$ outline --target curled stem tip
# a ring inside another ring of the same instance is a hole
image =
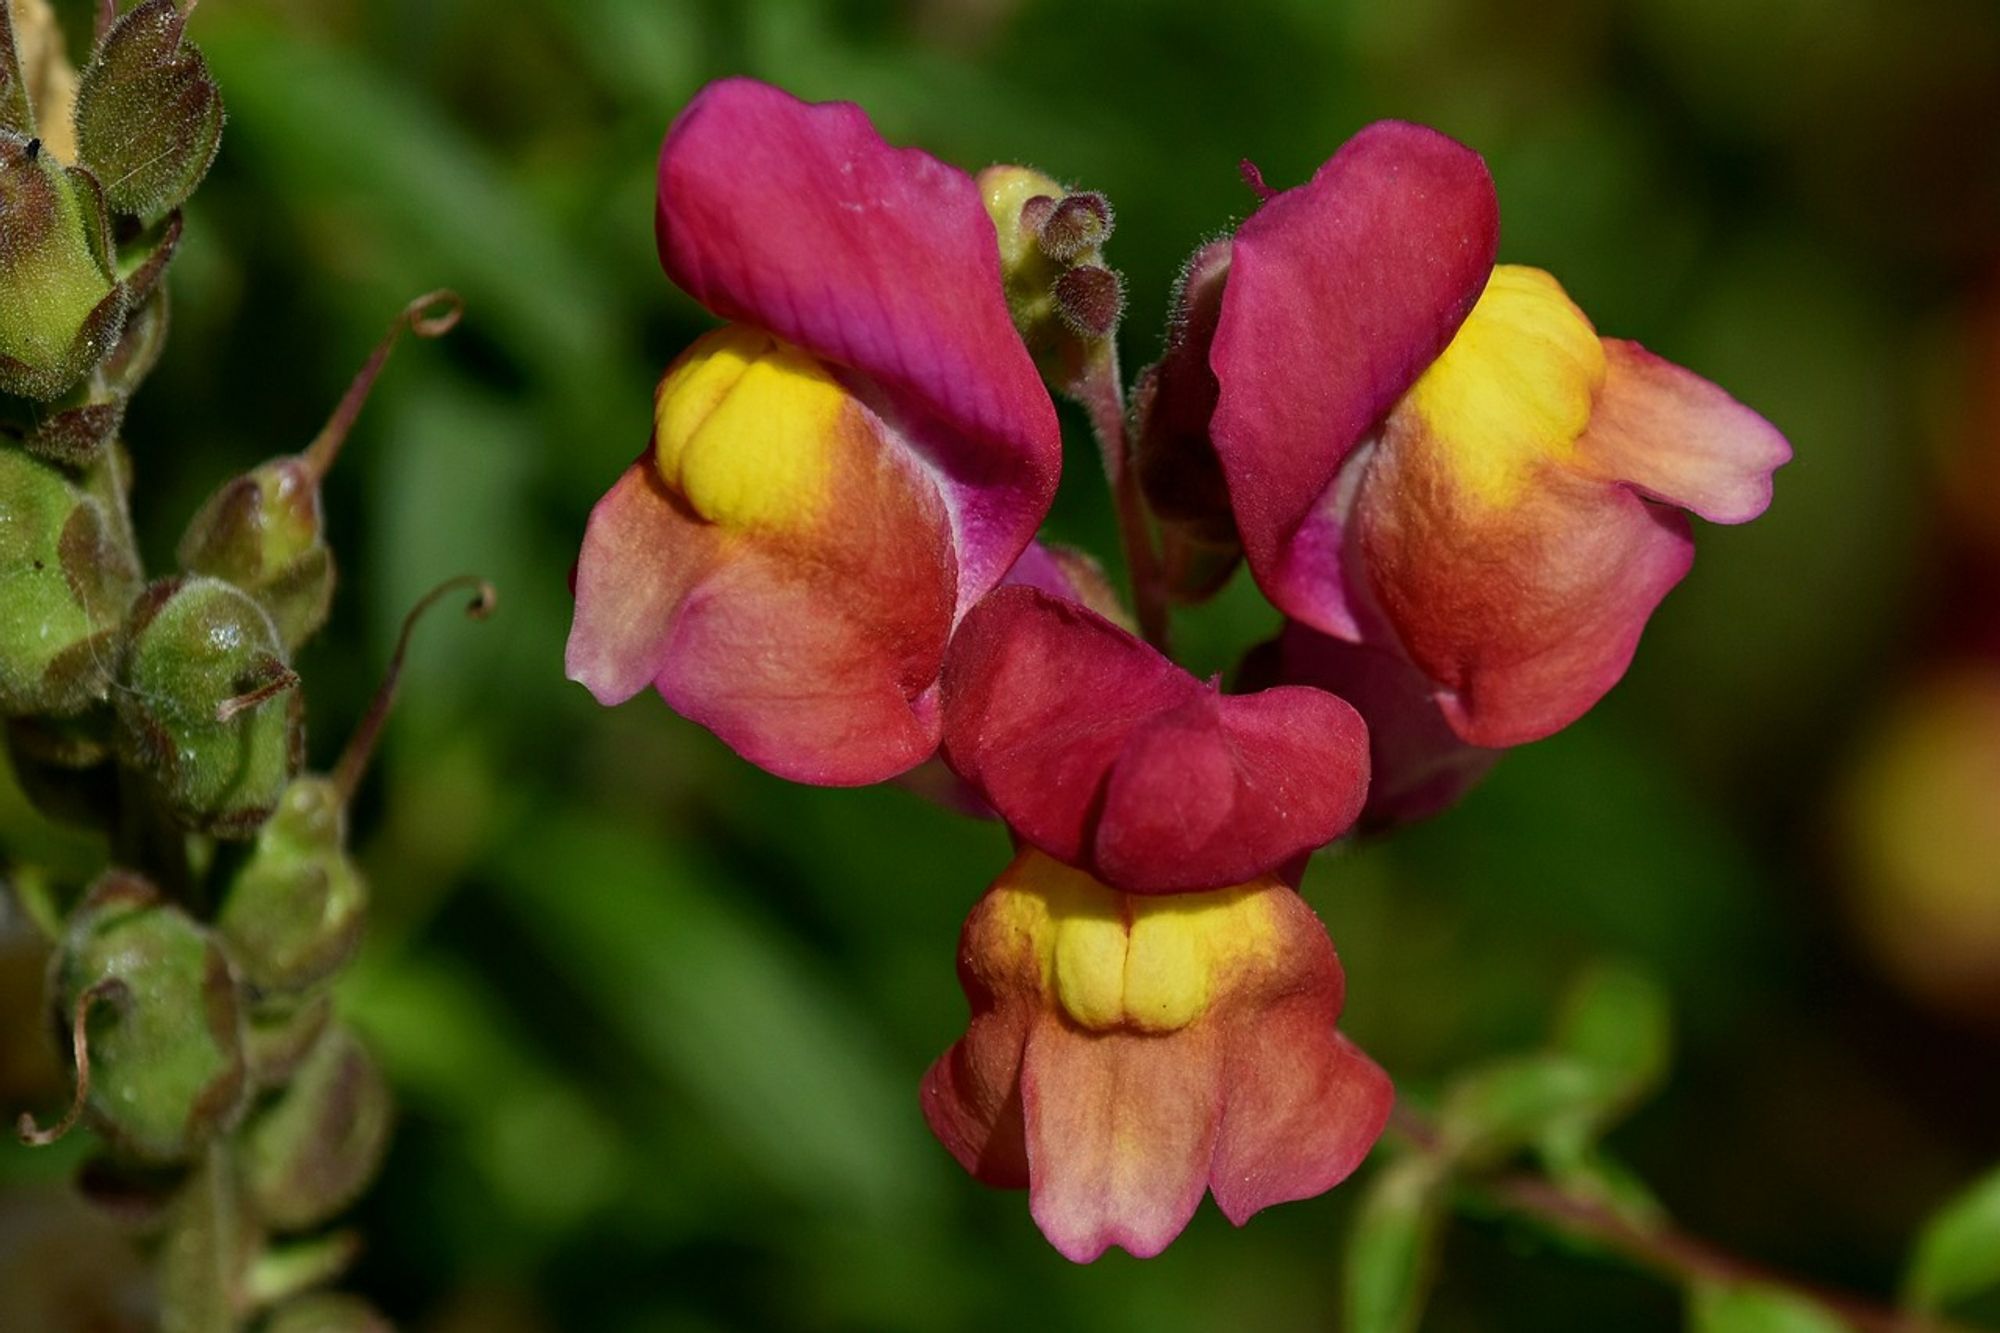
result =
[[[274,663],[268,673],[268,679],[247,692],[222,701],[216,706],[215,721],[220,724],[229,723],[242,714],[300,685],[302,679],[290,668]]]
[[[72,1027],[72,1045],[76,1074],[72,1103],[60,1120],[48,1129],[40,1129],[31,1113],[23,1112],[17,1120],[17,1134],[22,1143],[31,1147],[46,1147],[63,1139],[76,1125],[88,1100],[91,1078],[87,1023],[90,1010],[100,1000],[122,1001],[129,997],[129,989],[122,979],[113,977],[101,979],[85,989],[78,997],[73,1010]]]
[[[402,333],[407,330],[425,339],[438,338],[458,325],[464,310],[463,299],[451,289],[440,289],[425,293],[406,304],[360,370],[325,425],[303,453],[308,469],[315,478],[323,478],[332,466]]]
[[[101,44],[118,17],[118,0],[100,0],[96,7],[93,36],[94,42]]]
[[[440,583],[419,599],[405,616],[395,648],[368,711],[342,753],[330,777],[343,802],[351,800],[368,766],[394,702],[401,672],[416,625],[432,607],[455,591],[470,589],[473,595],[464,608],[467,618],[481,621],[491,616],[497,604],[497,592],[491,583],[474,575],[461,575]]]

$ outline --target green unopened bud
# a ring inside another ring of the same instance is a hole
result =
[[[1055,180],[1029,168],[1001,164],[981,172],[977,180],[996,230],[1006,296],[1015,324],[1045,377],[1057,388],[1075,395],[1091,370],[1111,354],[1111,341],[1123,310],[1122,279],[1102,263],[1102,247],[1112,233],[1114,218],[1110,202],[1095,192],[1069,192]]]
[[[192,829],[228,838],[247,838],[269,817],[298,766],[303,739],[301,700],[275,627],[262,607],[246,593],[215,578],[189,577],[160,580],[139,596],[128,621],[117,696],[121,753],[128,764],[149,776],[176,820]]]
[[[155,364],[164,345],[168,322],[166,292],[162,286],[142,305],[132,311],[111,351],[65,394],[45,404],[13,398],[0,403],[0,419],[20,433],[24,445],[34,453],[73,468],[92,467],[121,429],[128,400]]]
[[[228,482],[208,500],[189,525],[178,551],[181,566],[193,572],[224,579],[250,593],[268,612],[283,644],[294,649],[326,623],[336,579],[331,552],[324,540],[319,478],[301,456],[274,459]]]
[[[256,998],[304,994],[350,960],[360,941],[367,900],[365,881],[344,849],[345,812],[342,795],[329,779],[310,775],[292,781],[273,816],[259,829],[253,852],[228,889],[216,923]]]
[[[436,338],[455,327],[463,311],[457,294],[440,290],[416,298],[400,312],[315,440],[299,455],[276,458],[228,482],[208,499],[186,529],[177,552],[180,563],[188,571],[224,579],[252,594],[270,614],[288,651],[295,649],[326,623],[336,576],[331,552],[325,542],[321,487],[398,338],[405,329],[423,338]]]
[[[248,1120],[241,1136],[243,1181],[259,1220],[277,1231],[297,1231],[317,1226],[340,1212],[358,1197],[380,1165],[389,1137],[393,1109],[388,1086],[373,1058],[352,1032],[335,1027],[318,1043],[279,1098]]]
[[[324,992],[299,1000],[266,999],[252,1002],[246,1021],[246,1052],[252,1081],[258,1088],[275,1088],[289,1082],[329,1026],[332,1013],[331,995]]]
[[[224,117],[223,102],[200,52],[185,40],[186,14],[174,0],[147,0],[113,24],[82,74],[75,108],[79,156],[104,180],[111,205],[118,212],[154,222],[184,202],[199,184],[218,152]]]
[[[302,1298],[279,1309],[265,1326],[265,1333],[393,1333],[393,1327],[380,1313],[361,1299],[348,1295],[322,1293]]]
[[[109,351],[120,331],[126,307],[126,291],[115,279],[103,193],[89,172],[64,167],[43,151],[40,141],[0,130],[0,392],[47,401],[63,394]]]
[[[73,1036],[80,1110],[92,1125],[132,1157],[154,1162],[184,1161],[238,1121],[247,1088],[238,988],[225,954],[213,935],[135,876],[113,871],[96,884],[70,920],[51,970],[52,996],[58,1017]],[[28,1135],[37,1142],[59,1136],[61,1130]]]
[[[15,448],[0,446],[0,712],[11,717],[32,714],[73,715],[106,696],[119,626],[138,582],[135,559],[111,513],[61,472]]]

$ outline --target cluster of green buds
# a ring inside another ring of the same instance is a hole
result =
[[[79,1182],[157,1255],[162,1327],[178,1333],[386,1328],[363,1303],[321,1292],[354,1255],[352,1235],[323,1232],[364,1189],[385,1152],[391,1116],[388,1086],[363,1042],[339,1020],[334,985],[360,945],[368,888],[347,844],[347,813],[387,718],[412,629],[426,610],[455,591],[470,594],[469,614],[486,615],[493,591],[475,578],[449,579],[411,611],[371,709],[329,773],[305,773],[304,700],[295,654],[325,624],[336,581],[320,488],[401,332],[438,337],[459,320],[457,297],[433,292],[403,309],[315,440],[223,484],[188,522],[172,571],[148,575],[131,522],[135,457],[123,436],[124,405],[157,358],[167,328],[167,270],[182,230],[181,208],[216,157],[223,102],[186,30],[191,3],[147,0],[121,14],[105,4],[89,65],[70,74],[44,0],[0,0],[0,698],[5,764],[42,815],[98,829],[106,852],[102,874],[42,903],[53,937],[48,983],[50,1016],[75,1070],[72,1106],[49,1127],[23,1113],[21,1139],[45,1146],[86,1125],[98,1145]],[[20,869],[0,858],[0,892]]]

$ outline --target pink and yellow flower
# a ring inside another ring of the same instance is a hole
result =
[[[1357,134],[1305,185],[1269,198],[1235,235],[1208,362],[1219,389],[1210,429],[1245,554],[1262,590],[1289,616],[1325,634],[1398,652],[1421,673],[1450,728],[1473,746],[1503,747],[1549,735],[1580,716],[1622,676],[1650,613],[1693,561],[1688,510],[1717,523],[1747,522],[1768,505],[1772,471],[1790,457],[1775,429],[1712,384],[1623,340],[1602,338],[1553,278],[1537,269],[1494,264],[1499,220],[1491,179],[1476,153],[1426,128],[1386,121]]]
[[[1060,469],[1060,437],[1053,406],[1007,311],[993,226],[972,178],[917,151],[887,146],[855,106],[805,104],[776,89],[739,78],[710,85],[677,119],[661,152],[656,223],[667,275],[728,324],[696,341],[669,370],[656,395],[652,443],[593,510],[579,561],[567,672],[609,705],[653,684],[676,710],[708,727],[750,761],[792,779],[831,785],[876,782],[909,769],[934,751],[939,733],[937,678],[955,624],[1015,564],[1047,509]]]
[[[1059,1252],[1087,1262],[1115,1244],[1140,1257],[1158,1253],[1184,1228],[1206,1191],[1238,1226],[1270,1204],[1310,1197],[1338,1185],[1365,1156],[1385,1126],[1393,1095],[1384,1073],[1336,1030],[1345,984],[1332,943],[1308,905],[1282,882],[1268,877],[1208,894],[1127,896],[1033,850],[1022,853],[974,908],[962,934],[959,971],[973,1013],[966,1036],[934,1064],[923,1085],[923,1109],[934,1132],[967,1170],[989,1185],[1029,1189],[1032,1217]]]
[[[1228,887],[1270,872],[1341,835],[1359,815],[1368,787],[1368,740],[1362,720],[1345,701],[1318,689],[1293,684],[1246,695],[1223,695],[1213,682],[1201,682],[1131,633],[1075,603],[1026,586],[998,590],[964,620],[947,661],[944,676],[944,756],[953,769],[1027,842],[1123,891],[1174,893]]]

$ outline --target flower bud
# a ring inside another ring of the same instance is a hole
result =
[[[174,818],[194,830],[228,838],[247,838],[269,817],[298,766],[303,740],[301,699],[271,618],[249,595],[216,578],[184,577],[159,580],[141,595],[129,616],[117,695],[120,752],[127,763],[150,777]]]
[[[288,1083],[329,1026],[332,1013],[331,995],[323,992],[303,1000],[269,999],[253,1000],[247,1013],[245,1039],[251,1080],[257,1088],[276,1088]]]
[[[319,479],[301,455],[269,461],[223,485],[191,521],[178,550],[181,565],[192,572],[224,579],[250,593],[269,614],[282,642],[289,648],[299,646],[324,624],[331,604],[335,576],[330,548],[324,542]]]
[[[109,351],[120,332],[127,296],[114,271],[103,193],[89,172],[62,166],[42,150],[40,141],[0,130],[0,392],[41,400],[60,397]]]
[[[230,947],[245,981],[256,998],[299,996],[330,976],[351,958],[360,941],[367,900],[365,881],[344,849],[344,803],[331,779],[308,775],[292,781],[273,816],[258,830],[253,852],[228,889],[216,926]]]
[[[321,486],[400,334],[406,329],[423,338],[437,338],[457,325],[463,307],[455,292],[435,291],[414,299],[399,314],[316,439],[303,453],[273,459],[230,481],[210,497],[185,530],[177,557],[187,571],[227,580],[251,594],[270,615],[287,650],[294,650],[325,624],[336,579],[332,555],[325,541]]]
[[[1078,338],[1089,340],[1108,338],[1115,330],[1122,314],[1124,298],[1122,281],[1117,273],[1096,265],[1083,265],[1064,272],[1055,283],[1053,294],[1057,314],[1067,329]]]
[[[1028,168],[1002,165],[981,172],[977,181],[996,229],[1006,296],[1016,325],[1047,380],[1064,392],[1075,393],[1091,367],[1107,356],[1123,307],[1122,279],[1102,263],[1101,248],[1114,228],[1110,202],[1095,192],[1070,193],[1050,177]]]
[[[46,404],[16,400],[6,405],[14,410],[5,414],[30,451],[66,466],[81,468],[91,465],[120,431],[129,399],[157,361],[168,330],[166,292],[161,286],[142,304],[133,309],[111,351],[62,396]]]
[[[32,714],[73,715],[106,696],[114,642],[125,607],[138,585],[134,554],[107,508],[60,472],[14,448],[0,447],[0,715],[17,716]]]
[[[1135,458],[1146,499],[1160,520],[1168,580],[1177,597],[1192,602],[1218,591],[1242,555],[1228,491],[1208,429],[1220,395],[1218,381],[1208,362],[1231,260],[1231,244],[1227,239],[1210,242],[1192,255],[1176,284],[1166,350],[1160,362],[1142,372],[1134,391]]]
[[[76,129],[80,157],[104,182],[112,209],[152,223],[187,200],[209,168],[218,150],[224,117],[223,103],[200,52],[184,40],[187,17],[175,0],[148,0],[120,18],[103,38],[81,77],[76,103]]]
[[[1060,262],[1072,262],[1098,251],[1111,234],[1114,223],[1113,212],[1107,198],[1095,192],[1083,192],[1062,197],[1037,224],[1036,241],[1038,248],[1047,256]]]
[[[244,1185],[260,1221],[278,1231],[296,1231],[315,1227],[333,1217],[357,1198],[382,1162],[393,1113],[388,1085],[372,1057],[352,1032],[335,1027],[314,1047],[289,1086],[246,1124],[241,1138]]]
[[[79,1101],[86,1119],[125,1153],[152,1162],[184,1161],[236,1122],[243,1108],[246,1084],[238,987],[222,948],[210,933],[136,876],[114,870],[96,884],[71,919],[51,969],[52,997],[59,1022],[74,1029]]]

